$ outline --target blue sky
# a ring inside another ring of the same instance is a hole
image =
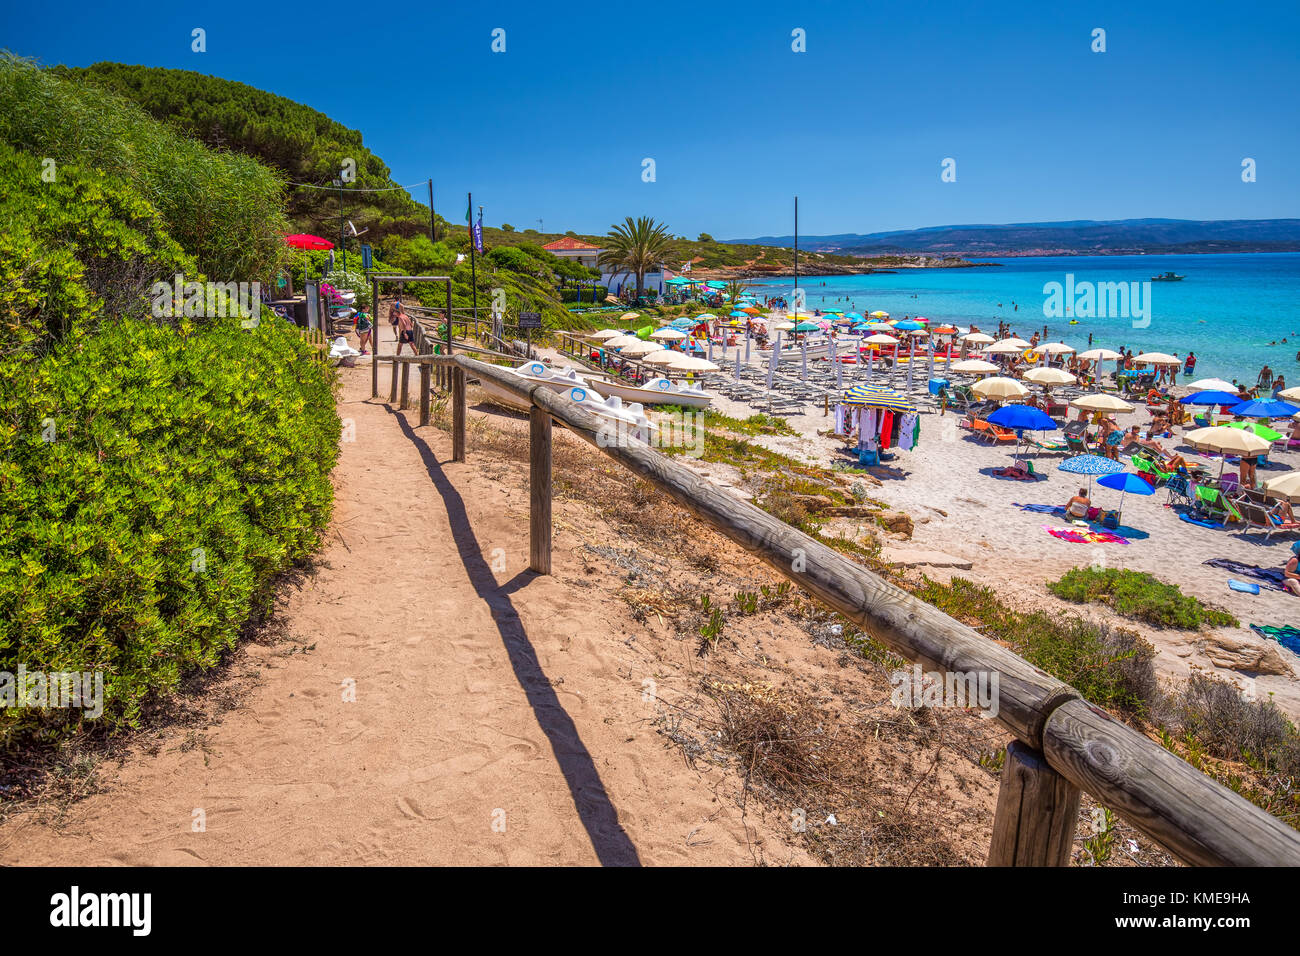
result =
[[[679,234],[734,238],[791,232],[792,196],[799,194],[801,234],[863,232],[944,224],[1159,217],[1204,219],[1300,217],[1300,3],[987,3],[869,4],[857,2],[664,4],[406,3],[360,6],[247,3],[70,3],[6,5],[0,16],[0,46],[44,62],[80,65],[106,60],[195,70],[241,81],[298,100],[358,129],[401,184],[434,178],[436,208],[453,222],[462,219],[467,189],[485,208],[486,223],[601,233],[625,215],[655,215]],[[1248,156],[1257,162],[1257,182],[1242,183],[1240,163]],[[193,27],[207,30],[207,53],[190,52]],[[941,161],[956,159],[956,182],[941,182]],[[1092,53],[1092,30],[1106,30],[1106,53]],[[494,28],[506,30],[506,52],[491,52]],[[806,52],[792,52],[794,29],[806,31]],[[644,158],[655,160],[655,182],[641,180]]]

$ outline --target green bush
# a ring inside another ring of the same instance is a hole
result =
[[[1195,597],[1183,594],[1178,586],[1161,582],[1149,573],[1115,568],[1082,567],[1072,569],[1057,581],[1048,583],[1048,590],[1059,598],[1076,603],[1100,602],[1110,605],[1118,614],[1160,627],[1195,629],[1205,626],[1239,626],[1239,621],[1228,612],[1205,605]]]
[[[199,269],[216,282],[269,280],[287,259],[288,251],[281,238],[289,229],[283,209],[282,178],[247,155],[209,150],[150,117],[134,104],[94,86],[47,71],[7,53],[0,53],[0,139],[36,158],[54,160],[56,176],[69,165],[98,171],[129,183],[156,209],[172,238],[196,260]]]
[[[187,670],[211,666],[236,639],[251,610],[269,600],[272,576],[312,552],[331,514],[331,480],[340,430],[332,389],[333,375],[285,324],[264,322],[256,330],[242,331],[235,320],[196,329],[189,321],[176,330],[136,318],[104,323],[95,334],[70,336],[17,374],[5,377],[0,395],[0,670],[104,671],[106,708],[100,726],[133,724],[149,695],[173,688]],[[75,710],[0,709],[0,742],[67,731],[80,717]]]
[[[963,622],[979,625],[986,636],[1006,642],[1017,653],[1036,666],[1075,687],[1084,696],[1100,706],[1136,716],[1146,716],[1159,697],[1154,668],[1155,649],[1132,630],[1112,628],[1071,615],[1016,611],[1001,602],[993,589],[957,577],[948,586],[926,578],[924,586],[914,592],[916,596]]]

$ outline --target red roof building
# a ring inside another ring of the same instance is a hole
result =
[[[597,260],[602,248],[568,236],[566,236],[541,246],[547,251],[555,255],[575,261],[582,265],[594,268],[599,266]]]

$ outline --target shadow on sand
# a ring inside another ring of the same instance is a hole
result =
[[[526,570],[499,587],[469,522],[464,502],[425,440],[414,433],[407,416],[385,405],[420,454],[432,483],[444,501],[454,542],[475,591],[489,607],[519,685],[523,689],[539,725],[546,736],[568,786],[577,811],[602,866],[640,866],[636,848],[618,820],[618,814],[608,796],[592,758],[544,672],[509,595],[523,588],[536,575]]]

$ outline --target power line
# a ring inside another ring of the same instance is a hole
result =
[[[329,186],[292,182],[288,182],[287,185],[331,191],[360,192],[377,192],[403,190],[407,190],[426,185],[427,180],[408,186],[400,186],[376,188]]]

